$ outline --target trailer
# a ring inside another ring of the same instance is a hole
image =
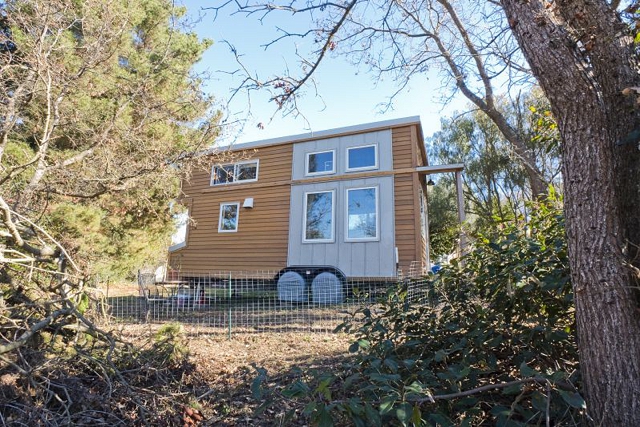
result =
[[[429,174],[444,171],[456,172],[460,202],[462,165],[429,166],[419,117],[409,117],[299,135],[234,145],[226,149],[233,160],[223,164],[211,163],[211,170],[198,172],[182,182],[182,204],[188,212],[183,241],[170,247],[168,265],[174,275],[204,274],[213,271],[274,271],[280,299],[285,301],[312,300],[322,303],[341,302],[347,278],[397,277],[410,271],[423,273],[430,265],[428,241],[427,183]],[[460,208],[461,220],[465,212]]]

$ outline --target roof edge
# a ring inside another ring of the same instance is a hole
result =
[[[242,150],[262,147],[290,143],[295,143],[310,140],[322,139],[340,136],[340,135],[360,133],[379,130],[414,124],[421,125],[420,116],[410,116],[401,118],[387,120],[355,125],[312,132],[305,133],[262,140],[253,141],[225,146],[215,147],[219,150]],[[422,129],[420,125],[420,133],[422,133]]]

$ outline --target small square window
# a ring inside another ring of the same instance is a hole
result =
[[[220,209],[219,223],[218,232],[236,232],[238,229],[239,203],[222,203]]]
[[[212,179],[212,185],[217,185],[221,184],[230,183],[234,181],[234,164],[228,165],[220,165],[214,166],[213,170]]]
[[[331,149],[330,151],[307,153],[306,160],[306,175],[313,175],[328,174],[335,173],[335,151]]]
[[[235,165],[235,171],[236,181],[253,181],[257,180],[258,170],[258,161],[253,162],[239,163]]]
[[[371,145],[347,148],[347,171],[355,171],[373,169],[377,169],[378,165],[377,152],[377,145]]]

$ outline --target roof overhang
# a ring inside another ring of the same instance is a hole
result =
[[[424,175],[428,175],[432,174],[450,172],[461,172],[464,168],[464,163],[456,163],[458,164],[438,165],[417,167],[416,171]]]

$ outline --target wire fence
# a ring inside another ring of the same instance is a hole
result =
[[[154,274],[139,273],[137,284],[110,286],[106,288],[106,310],[112,321],[123,323],[161,323],[176,321],[192,326],[206,328],[208,333],[259,332],[331,332],[357,309],[373,306],[391,290],[396,289],[404,283],[409,283],[409,299],[423,292],[430,283],[427,277],[406,279],[390,278],[349,278],[324,270],[319,271],[230,273],[192,274],[184,273],[169,280],[157,280]]]

